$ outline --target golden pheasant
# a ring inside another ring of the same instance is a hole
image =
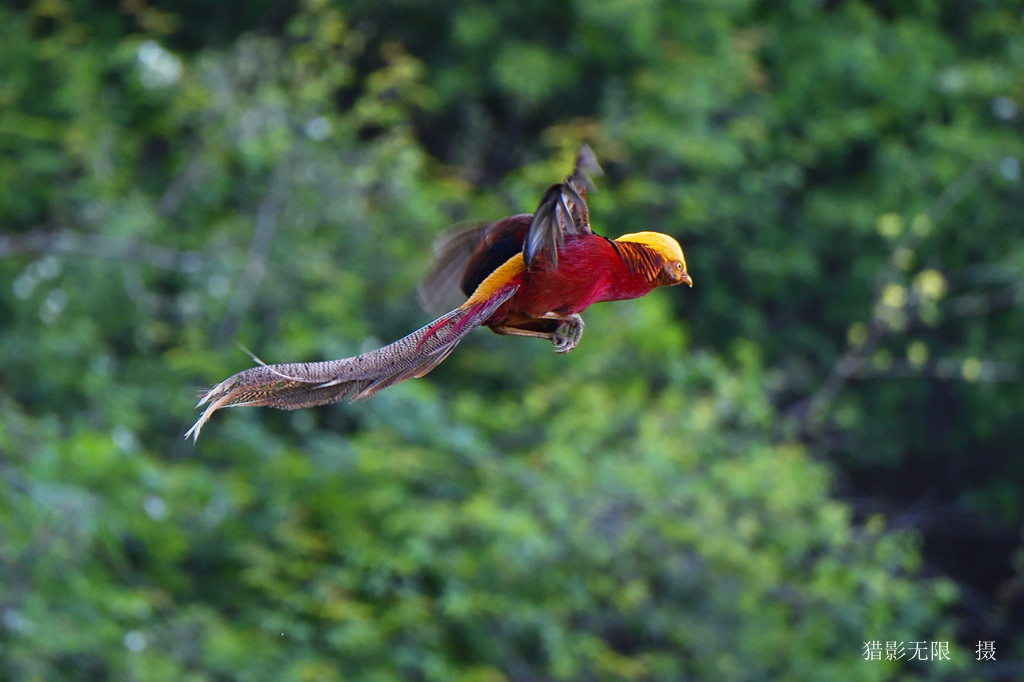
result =
[[[497,333],[549,339],[560,354],[573,350],[579,342],[585,325],[579,313],[595,302],[639,298],[661,285],[692,284],[681,247],[673,237],[655,232],[641,232],[610,239],[592,233],[585,193],[592,185],[587,173],[601,172],[592,152],[586,145],[579,152],[572,176],[546,190],[534,214],[515,215],[493,223],[456,231],[439,240],[432,269],[420,289],[421,302],[436,306],[457,281],[467,300],[449,312],[407,336],[377,350],[349,358],[319,362],[260,365],[234,375],[206,392],[198,403],[206,409],[185,436],[196,439],[213,412],[227,406],[265,406],[295,410],[338,401],[364,399],[404,379],[424,376],[444,360],[471,330],[485,325]]]

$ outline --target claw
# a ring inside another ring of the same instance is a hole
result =
[[[573,314],[562,323],[552,335],[551,339],[557,353],[564,354],[572,351],[578,344],[582,336],[584,327],[584,322],[581,316],[577,314]]]

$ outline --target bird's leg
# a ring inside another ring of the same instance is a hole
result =
[[[549,339],[555,347],[555,351],[559,353],[567,353],[574,349],[578,344],[583,332],[584,322],[580,315],[574,314],[567,316],[552,313],[548,313],[542,316],[492,327],[493,331],[500,334]]]
[[[552,340],[555,332],[538,330],[519,326],[507,325],[491,326],[492,331],[499,334],[535,338],[542,338]]]

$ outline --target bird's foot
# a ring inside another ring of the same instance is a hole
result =
[[[551,336],[551,340],[555,348],[555,352],[562,354],[570,352],[577,346],[582,336],[585,324],[582,318],[579,314],[574,314],[566,318],[562,322]]]

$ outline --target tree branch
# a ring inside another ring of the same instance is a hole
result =
[[[858,344],[850,342],[844,354],[834,365],[819,389],[808,398],[793,405],[786,411],[788,415],[795,416],[804,431],[815,431],[820,425],[822,416],[834,402],[850,378],[864,375],[865,360],[876,350],[887,330],[885,322],[878,313],[882,296],[887,286],[895,282],[901,270],[897,254],[916,251],[927,234],[913,229],[907,229],[891,251],[889,261],[881,274],[871,309],[871,317],[867,325],[867,334],[863,342]],[[968,169],[943,189],[942,193],[931,204],[924,215],[935,225],[946,217],[951,210],[968,196],[988,174],[992,162],[979,162]]]

